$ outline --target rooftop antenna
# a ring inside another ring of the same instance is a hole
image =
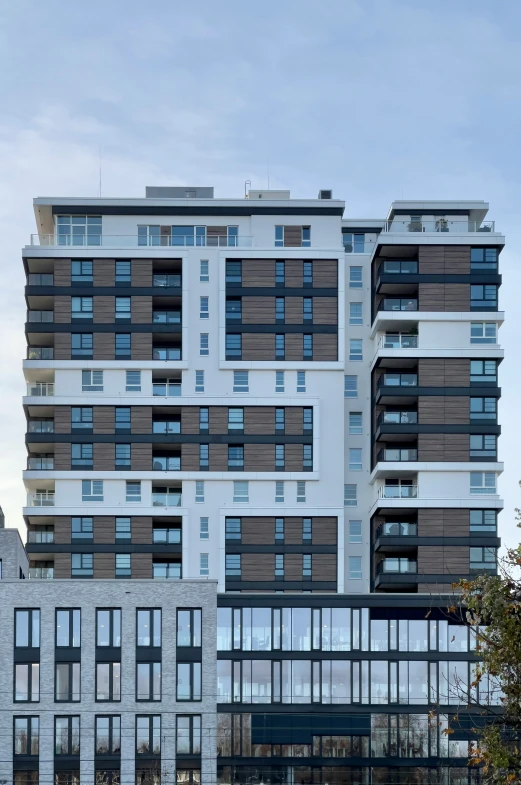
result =
[[[99,198],[101,198],[102,192],[102,165],[101,150],[101,146],[99,149]]]
[[[270,157],[268,152],[267,171],[267,188],[269,191],[270,187]]]
[[[247,198],[247,187],[248,185],[251,189],[251,180],[246,180],[244,184],[244,197]]]

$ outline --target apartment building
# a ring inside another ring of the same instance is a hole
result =
[[[445,741],[459,698],[446,685],[469,684],[475,661],[472,632],[446,613],[444,595],[458,578],[496,569],[498,498],[498,370],[502,355],[497,335],[504,315],[498,310],[499,256],[505,240],[488,219],[486,202],[394,202],[384,220],[344,218],[345,204],[323,190],[317,199],[290,199],[290,192],[250,191],[244,199],[215,199],[211,188],[149,188],[144,199],[37,198],[34,203],[38,232],[23,250],[28,311],[26,330],[27,500],[29,576],[56,603],[73,578],[94,604],[98,586],[159,586],[164,595],[194,581],[217,581],[218,622],[215,691],[215,758],[204,776],[195,765],[188,776],[219,783],[291,783],[478,782],[480,774],[465,767],[471,721]],[[435,705],[440,717],[432,728],[428,713]],[[498,702],[492,686],[486,700]]]

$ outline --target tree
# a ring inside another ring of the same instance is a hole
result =
[[[458,599],[459,610],[467,623],[478,628],[476,653],[481,661],[475,669],[475,680],[470,686],[470,691],[480,696],[478,700],[469,700],[469,705],[483,715],[485,721],[476,730],[478,746],[472,759],[472,764],[482,764],[487,781],[499,785],[521,785],[521,544],[516,548],[507,550],[507,555],[498,561],[498,575],[481,575],[471,581],[463,580],[453,586],[459,590]],[[495,681],[499,682],[501,690],[499,706],[493,707],[480,698],[482,693],[487,694],[482,685],[489,685]],[[521,528],[521,513],[516,509],[517,526]]]

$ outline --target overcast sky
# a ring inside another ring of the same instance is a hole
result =
[[[507,237],[507,248],[501,257],[502,287],[500,304],[508,316],[499,336],[508,356],[500,370],[502,435],[499,454],[506,464],[500,487],[505,502],[501,534],[509,545],[519,541],[513,511],[520,503],[518,454],[520,441],[520,286],[519,259],[521,210],[520,183],[521,3],[517,0],[291,0],[148,0],[92,0],[70,3],[63,0],[0,0],[0,234],[2,241],[0,304],[2,403],[0,410],[0,501],[10,525],[20,525],[24,497],[22,474],[26,459],[21,399],[24,389],[21,358],[25,355],[23,278],[20,250],[34,230],[33,196],[97,196],[101,147],[103,196],[143,196],[147,184],[213,185],[219,197],[243,196],[246,178],[257,188],[266,187],[269,159],[271,188],[290,188],[293,197],[316,197],[319,188],[332,188],[336,197],[346,199],[346,217],[383,217],[393,199],[483,199],[490,202],[490,217]]]

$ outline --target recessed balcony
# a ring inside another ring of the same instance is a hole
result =
[[[384,448],[379,451],[377,455],[377,462],[414,462],[418,460],[418,453],[417,448],[413,447],[408,448],[394,447],[387,448]]]
[[[387,521],[379,525],[376,531],[374,547],[374,552],[385,553],[399,552],[404,553],[416,552],[418,532],[417,522],[397,521]]]
[[[379,589],[401,591],[415,591],[417,582],[417,561],[406,557],[387,557],[376,564],[375,589]]]
[[[421,216],[411,216],[395,216],[390,220],[385,222],[381,233],[417,234],[428,233],[436,234],[443,233],[463,234],[472,233],[491,233],[495,232],[495,221],[470,220],[468,219],[446,217],[434,218],[424,218]]]

